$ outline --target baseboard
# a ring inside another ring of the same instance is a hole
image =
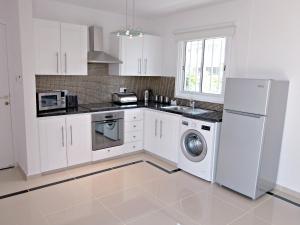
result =
[[[296,198],[300,199],[300,192],[295,191],[285,187],[277,184],[273,191],[271,192],[275,193],[279,193],[281,192]]]

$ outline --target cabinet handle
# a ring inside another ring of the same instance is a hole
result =
[[[147,66],[148,60],[146,59],[144,59],[144,73],[147,74]]]
[[[163,123],[164,122],[160,121],[160,138],[162,138],[162,129]]]
[[[65,72],[67,75],[68,68],[67,63],[68,65],[67,57],[67,53],[65,53]]]
[[[157,122],[158,122],[156,118],[155,123],[155,138],[157,135]]]
[[[73,135],[72,126],[70,126],[70,130],[71,138],[71,145],[73,145]]]
[[[56,53],[57,63],[57,72],[59,75],[59,52]]]
[[[62,147],[66,146],[65,145],[64,140],[64,127],[62,125],[61,129],[62,133]]]

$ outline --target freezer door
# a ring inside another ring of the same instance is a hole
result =
[[[269,94],[270,92],[271,80],[250,79],[234,78],[228,78],[226,82],[226,86],[224,102],[224,108],[237,111],[245,112],[262,115],[267,115],[267,110]]]
[[[254,199],[256,190],[257,180],[259,169],[260,154],[261,154],[264,125],[266,118],[263,116],[248,114],[238,112],[224,111],[218,159],[217,168],[216,182],[238,192]]]

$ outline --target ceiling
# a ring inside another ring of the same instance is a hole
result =
[[[136,12],[138,16],[151,17],[162,16],[178,12],[183,11],[197,7],[205,6],[210,4],[214,4],[231,0],[136,0]],[[96,9],[118,13],[123,14],[125,10],[125,4],[126,0],[50,0],[55,1],[72,4],[84,7]],[[128,0],[129,4],[133,0]]]

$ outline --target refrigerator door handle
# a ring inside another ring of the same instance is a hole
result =
[[[243,112],[232,110],[225,109],[225,111],[229,113],[238,115],[251,117],[256,118],[260,118],[265,116],[257,114]]]

